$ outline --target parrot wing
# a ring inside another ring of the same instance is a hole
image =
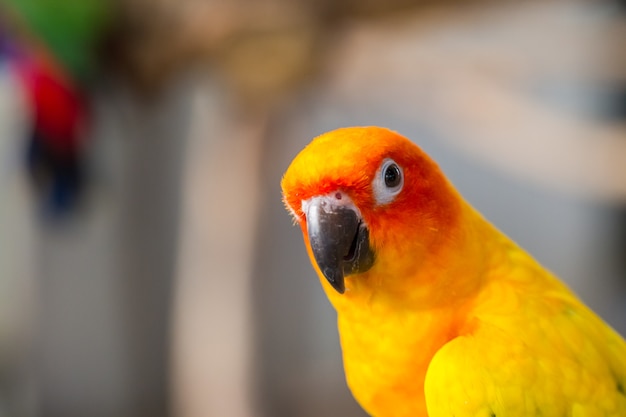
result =
[[[540,300],[532,300],[523,307],[527,313],[521,321],[517,315],[479,318],[474,332],[451,340],[435,354],[426,372],[425,391],[427,408],[430,417],[521,417],[538,416],[547,417],[626,416],[626,358],[623,354],[626,349],[624,341],[585,306],[570,299],[558,299],[544,303]]]

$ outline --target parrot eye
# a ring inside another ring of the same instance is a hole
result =
[[[392,188],[396,187],[400,184],[401,180],[401,174],[399,168],[396,164],[390,164],[385,168],[384,175],[384,180],[385,184],[388,188]]]
[[[378,204],[386,204],[392,201],[399,194],[402,189],[404,181],[402,169],[400,167],[396,162],[390,159],[385,159],[381,165],[372,184],[375,197]]]

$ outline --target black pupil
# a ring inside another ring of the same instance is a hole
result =
[[[389,166],[385,169],[384,177],[385,185],[390,188],[397,187],[400,183],[401,177],[400,171],[397,165],[393,164]]]

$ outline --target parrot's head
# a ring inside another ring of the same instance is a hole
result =
[[[309,255],[331,300],[342,294],[354,296],[358,293],[370,294],[374,291],[410,295],[436,283],[449,286],[436,271],[445,266],[456,243],[464,238],[459,225],[463,201],[435,164],[420,148],[404,137],[387,129],[375,127],[357,127],[335,130],[317,137],[297,155],[285,173],[281,183],[285,205],[301,228]]]

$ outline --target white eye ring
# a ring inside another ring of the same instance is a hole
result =
[[[378,205],[382,205],[387,204],[394,200],[397,195],[401,192],[404,184],[404,177],[402,168],[394,161],[387,157],[382,163],[376,174],[372,184],[374,196]]]

